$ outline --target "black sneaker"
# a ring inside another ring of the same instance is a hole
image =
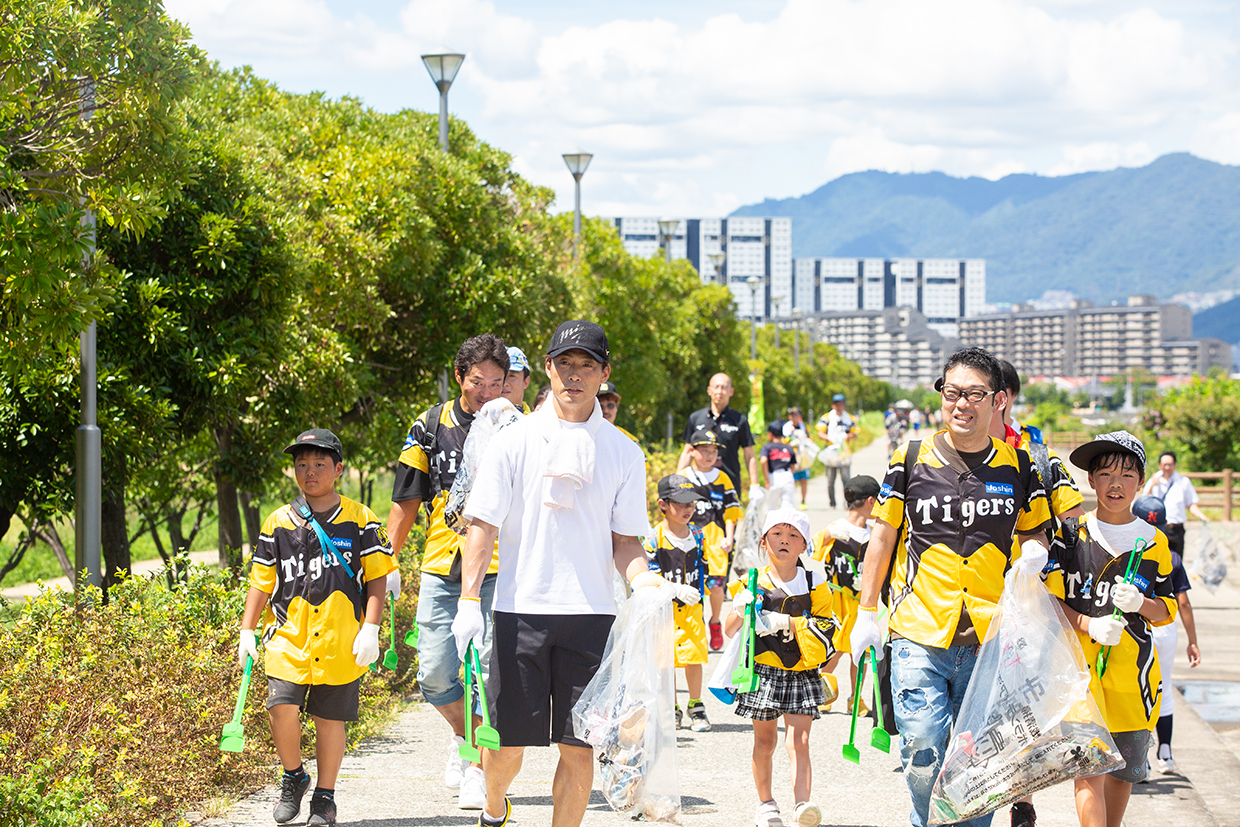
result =
[[[300,781],[286,773],[282,776],[280,798],[273,812],[275,823],[283,824],[291,821],[299,815],[301,801],[312,780],[307,772],[303,774]]]
[[[1010,821],[1011,827],[1036,827],[1036,812],[1031,802],[1018,802],[1012,805],[1010,812]]]
[[[704,732],[710,730],[711,725],[707,717],[705,705],[699,701],[699,703],[688,706],[688,714],[690,721],[690,729],[695,732]]]
[[[683,712],[680,706],[676,704],[675,711],[675,717],[676,729],[678,730],[682,728]]]
[[[308,827],[322,827],[326,825],[335,825],[337,811],[334,798],[326,795],[317,795],[312,797],[310,808],[310,816],[307,822]]]

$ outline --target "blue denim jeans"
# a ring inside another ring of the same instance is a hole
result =
[[[424,698],[434,706],[445,706],[463,698],[464,686],[460,678],[461,664],[450,626],[455,618],[462,584],[424,571],[421,576],[416,620],[419,626],[418,683]],[[485,629],[482,648],[479,652],[484,681],[489,671],[492,630],[492,612],[496,575],[488,574],[484,579],[480,592],[481,605]]]
[[[911,820],[912,827],[927,827],[931,793],[942,764],[952,724],[959,711],[976,662],[978,646],[962,646],[943,648],[928,647],[906,639],[897,638],[891,641],[891,676],[895,718],[901,738],[901,758],[913,805]],[[988,827],[991,821],[991,813],[960,823],[969,827]]]

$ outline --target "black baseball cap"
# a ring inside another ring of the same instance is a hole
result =
[[[686,476],[675,474],[664,476],[658,483],[658,499],[680,503],[690,503],[706,499]]]
[[[597,393],[596,396],[601,397],[607,395],[614,395],[618,399],[622,398],[614,383],[608,381],[601,384]]]
[[[787,416],[798,415],[802,414],[801,408],[794,406],[787,409]]]
[[[1146,495],[1136,499],[1132,506],[1132,513],[1149,524],[1158,528],[1164,528],[1166,524],[1166,509],[1163,501],[1153,496]]]
[[[338,437],[328,429],[310,429],[299,434],[295,441],[284,449],[284,453],[292,455],[299,449],[310,447],[317,448],[329,452],[335,457],[336,461],[341,462],[343,457],[343,447]]]
[[[852,476],[849,482],[845,487],[844,496],[847,501],[856,501],[878,496],[880,492],[880,486],[876,479],[867,475]]]
[[[1136,459],[1143,475],[1146,464],[1146,456],[1143,444],[1138,438],[1124,429],[1098,435],[1093,440],[1078,447],[1070,454],[1070,461],[1080,469],[1088,471],[1091,460],[1098,455],[1113,453],[1130,454]]]
[[[704,445],[720,445],[720,441],[716,432],[710,429],[703,429],[696,432],[692,438],[691,445],[695,446]]]
[[[773,435],[783,437],[783,421],[775,420],[768,424],[767,428],[767,432]]]
[[[573,320],[560,323],[551,339],[545,356],[552,358],[570,350],[577,349],[584,351],[601,364],[609,364],[609,349],[607,337],[602,327],[595,323],[583,320]]]

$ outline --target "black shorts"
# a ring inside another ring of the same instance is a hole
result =
[[[327,720],[358,721],[360,678],[350,683],[342,685],[303,685],[268,676],[268,688],[267,709],[279,704],[293,704],[311,715]]]
[[[546,746],[553,742],[573,746],[590,747],[574,735],[571,710],[600,665],[614,619],[613,615],[548,615],[518,614],[495,611],[493,617],[493,635],[490,675],[487,685],[488,703],[503,746]]]

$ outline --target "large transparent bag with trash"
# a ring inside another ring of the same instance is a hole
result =
[[[1007,572],[1005,586],[949,739],[942,767],[933,789],[930,804],[930,823],[953,823],[989,813],[1034,792],[1066,781],[1108,772],[1124,764],[1089,690],[1090,676],[1081,647],[1057,600],[1037,577],[1013,568]]]
[[[460,461],[444,510],[444,521],[448,527],[460,534],[464,534],[468,527],[463,515],[482,457],[491,439],[498,431],[519,420],[521,415],[509,400],[501,397],[484,404],[474,419],[462,449]]]
[[[732,565],[732,576],[738,579],[743,579],[750,568],[758,567],[764,563],[760,545],[762,524],[769,509],[767,504],[766,489],[761,489],[762,495],[750,499],[739,527],[736,539]]]
[[[1213,594],[1225,578],[1228,570],[1225,557],[1220,545],[1211,532],[1208,524],[1203,522],[1200,528],[1200,539],[1197,555],[1186,573],[1198,581]]]
[[[595,748],[600,767],[603,794],[614,811],[654,821],[678,822],[680,803],[676,753],[673,600],[676,591],[669,585],[636,589],[620,607],[599,668],[572,710],[575,733]]]

